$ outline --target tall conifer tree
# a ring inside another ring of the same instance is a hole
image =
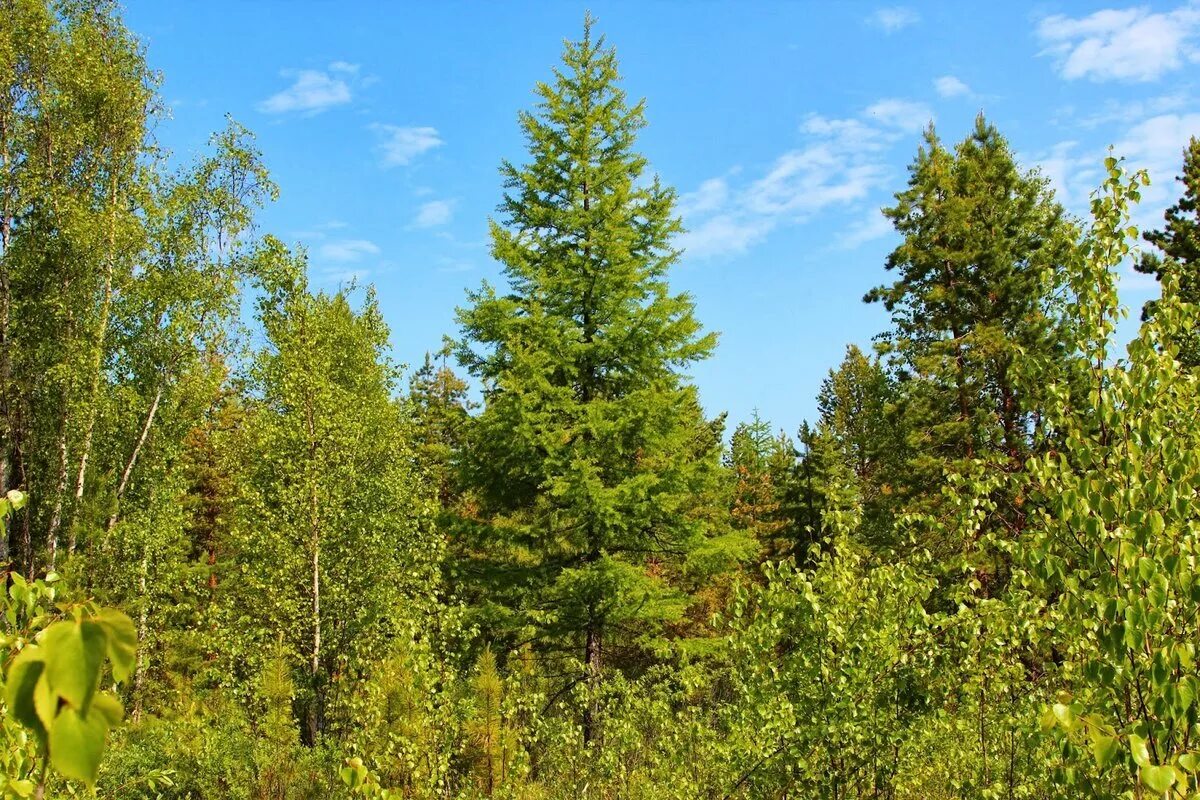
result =
[[[531,156],[527,165],[502,164],[506,192],[491,230],[493,255],[503,264],[510,290],[504,295],[486,284],[459,314],[464,335],[461,359],[483,386],[485,406],[474,428],[467,475],[478,496],[491,553],[506,545],[510,608],[545,652],[574,652],[583,658],[582,680],[595,689],[608,654],[628,652],[655,636],[662,622],[681,614],[685,600],[668,585],[671,570],[704,543],[705,529],[694,509],[720,464],[718,445],[682,369],[711,353],[716,336],[701,332],[689,295],[670,293],[666,275],[679,256],[671,237],[680,230],[673,191],[647,175],[647,160],[633,149],[644,122],[643,102],[630,104],[619,85],[616,54],[593,35],[589,17],[582,41],[567,43],[552,82],[537,85],[537,110],[519,115]],[[585,741],[596,739],[596,708],[589,703],[582,720]]]
[[[1164,212],[1164,228],[1145,232],[1143,238],[1157,249],[1158,253],[1145,253],[1135,267],[1139,272],[1154,275],[1159,281],[1168,270],[1178,274],[1180,299],[1188,303],[1200,303],[1200,137],[1192,137],[1183,154],[1184,158],[1182,174],[1175,179],[1184,186],[1180,200]],[[1193,329],[1176,336],[1180,360],[1190,366],[1200,365],[1200,331]],[[1144,306],[1143,319],[1149,320],[1155,312],[1156,301],[1149,301]]]
[[[1052,195],[1043,176],[1019,168],[1005,139],[980,115],[971,133],[953,149],[946,148],[931,127],[911,167],[908,187],[896,195],[897,205],[883,210],[904,240],[886,260],[897,279],[866,294],[866,302],[882,302],[892,315],[894,329],[881,336],[900,380],[902,412],[910,443],[917,455],[909,461],[908,493],[924,505],[940,503],[938,488],[947,470],[958,470],[974,459],[989,459],[1007,469],[1019,469],[1029,454],[1039,390],[1063,364],[1068,350],[1060,306],[1065,298],[1065,268],[1073,257],[1076,231]],[[1032,356],[1021,363],[1040,364],[1047,372],[1040,381],[1018,380],[1017,359],[1023,353]]]

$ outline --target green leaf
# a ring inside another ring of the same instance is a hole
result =
[[[81,712],[86,713],[100,680],[100,672],[105,650],[105,638],[103,630],[97,625],[65,621],[54,624],[46,630],[40,643],[46,665],[46,674],[52,689],[73,707]]]
[[[107,648],[107,654],[112,664],[113,678],[119,682],[124,681],[132,672],[137,641],[137,633],[132,621],[126,614],[114,609],[103,609],[90,620],[100,626],[105,633]]]
[[[1094,730],[1091,737],[1091,748],[1098,765],[1104,767],[1111,763],[1119,749],[1119,741],[1114,737],[1105,735]]]
[[[35,732],[39,738],[44,741],[46,736],[46,730],[39,718],[34,700],[35,690],[46,666],[41,659],[40,649],[35,646],[28,646],[16,656],[9,668],[5,690],[5,700],[14,718],[23,725]]]
[[[94,697],[90,714],[100,714],[106,721],[109,728],[114,727],[120,724],[124,717],[124,710],[120,702],[112,695],[108,693],[99,693]]]
[[[1131,754],[1135,762],[1140,766],[1144,767],[1150,765],[1150,758],[1147,744],[1144,738],[1135,734],[1130,734],[1129,741]]]
[[[108,726],[106,717],[102,714],[83,715],[73,708],[64,708],[55,720],[49,739],[51,764],[63,776],[82,781],[90,787],[95,781],[104,747]]]
[[[19,510],[27,503],[27,495],[23,492],[16,489],[7,491],[6,498],[7,500],[13,510]]]
[[[1176,780],[1175,770],[1169,766],[1143,766],[1140,771],[1141,782],[1156,793],[1162,794],[1169,790]]]
[[[18,797],[24,798],[31,796],[36,786],[32,780],[24,779],[8,778],[7,790]]]
[[[1066,731],[1070,731],[1074,728],[1075,722],[1075,715],[1070,706],[1062,703],[1057,703],[1052,706],[1052,711],[1054,716]]]

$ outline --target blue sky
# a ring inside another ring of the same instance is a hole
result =
[[[861,303],[863,292],[886,279],[882,264],[896,239],[877,212],[904,183],[924,125],[932,118],[945,139],[961,139],[981,109],[1006,134],[1025,166],[1041,166],[1068,208],[1082,214],[1108,144],[1155,179],[1138,218],[1153,225],[1178,193],[1173,181],[1188,135],[1200,135],[1200,1],[1127,6],[1098,3],[748,3],[620,2],[495,3],[237,2],[174,3],[140,0],[126,3],[126,22],[142,37],[172,116],[158,127],[157,140],[181,159],[197,154],[227,113],[254,130],[282,197],[262,215],[262,230],[308,247],[313,284],[332,289],[352,276],[376,284],[398,360],[414,366],[454,328],[454,308],[483,280],[501,280],[487,247],[487,220],[500,200],[499,162],[525,159],[516,113],[531,106],[534,82],[548,78],[565,37],[577,37],[587,8],[619,55],[629,95],[647,98],[649,125],[639,143],[655,171],[681,194],[686,253],[671,282],[694,295],[701,322],[722,334],[717,354],[693,371],[709,412],[729,411],[731,426],[755,410],[789,433],[813,413],[819,383],[850,342],[866,347],[887,322],[883,309]],[[1155,290],[1147,278],[1130,274],[1121,287],[1134,308]]]

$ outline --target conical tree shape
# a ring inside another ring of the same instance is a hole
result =
[[[512,590],[505,601],[516,623],[526,627],[543,652],[582,655],[587,685],[596,687],[607,652],[620,654],[654,639],[661,623],[681,613],[685,599],[668,585],[670,572],[703,542],[705,532],[693,509],[719,467],[718,441],[703,419],[695,391],[680,370],[711,352],[716,336],[702,333],[689,296],[669,293],[666,275],[679,256],[670,241],[681,225],[674,211],[675,193],[646,174],[647,160],[632,149],[644,122],[642,102],[630,105],[619,87],[616,54],[593,35],[589,18],[582,41],[565,45],[563,64],[550,84],[538,84],[538,110],[519,116],[532,159],[525,165],[502,164],[507,191],[491,229],[493,255],[503,264],[510,291],[502,296],[486,284],[459,314],[464,335],[461,359],[483,386],[485,406],[474,427],[465,473],[477,496],[489,554],[508,548],[494,571]],[[595,739],[594,709],[584,714],[584,738]]]
[[[1200,137],[1192,137],[1183,154],[1183,172],[1175,179],[1184,186],[1180,200],[1164,212],[1164,225],[1162,229],[1144,233],[1143,238],[1160,252],[1145,253],[1135,267],[1140,272],[1153,275],[1160,281],[1168,270],[1178,274],[1180,300],[1187,303],[1200,303]],[[1193,328],[1175,337],[1173,343],[1179,347],[1178,359],[1188,366],[1200,366],[1200,332]],[[1143,320],[1149,320],[1155,313],[1156,301],[1149,301],[1143,308]]]

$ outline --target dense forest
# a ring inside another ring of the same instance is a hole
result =
[[[1021,167],[1002,134],[981,115],[962,142],[943,142],[931,125],[886,213],[899,238],[865,300],[891,315],[871,353],[852,346],[818,389],[819,416],[790,436],[759,417],[732,427],[706,414],[688,370],[718,346],[687,295],[670,289],[681,225],[675,191],[655,178],[636,144],[645,111],[623,91],[615,53],[589,19],[518,119],[529,149],[504,163],[490,249],[506,280],[468,293],[446,345],[402,375],[372,288],[317,291],[308,283],[306,256],[255,224],[276,191],[251,132],[231,119],[196,162],[181,166],[151,136],[162,105],[143,47],[108,0],[0,0],[0,558],[3,568],[3,798],[440,798],[712,800],[733,799],[1200,797],[1200,218],[1200,140],[1191,139],[1162,228],[1141,234],[1129,222],[1147,179],[1111,154],[1085,220],[1067,214],[1038,170]],[[1117,340],[1117,275],[1130,264],[1162,283],[1131,342]]]

